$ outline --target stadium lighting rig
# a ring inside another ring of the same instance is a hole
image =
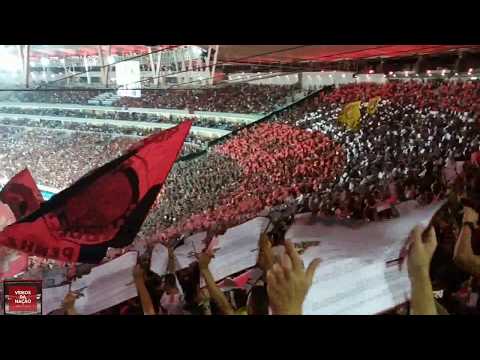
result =
[[[17,56],[12,53],[11,49],[4,45],[0,45],[0,71],[11,72],[17,72],[21,71],[22,66]]]

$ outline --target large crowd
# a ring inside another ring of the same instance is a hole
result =
[[[220,88],[195,90],[152,90],[144,91],[141,98],[123,98],[119,101],[119,105],[131,107],[164,108],[167,109],[187,109],[191,111],[223,112],[236,113],[268,113],[292,102],[295,92],[295,87],[291,86],[238,84],[239,85],[228,85]]]
[[[26,118],[28,119],[18,119],[2,118],[0,115],[0,125],[13,127],[39,128],[60,131],[64,130],[88,133],[97,133],[108,134],[118,136],[130,137],[134,140],[138,140],[138,138],[150,135],[160,129],[154,128],[141,128],[133,126],[118,126],[111,124],[98,124],[56,120],[36,119]],[[184,155],[196,152],[206,148],[209,142],[215,139],[215,137],[192,132],[187,137],[184,148]],[[89,152],[88,147],[85,152]]]
[[[126,149],[138,140],[130,137],[126,137],[105,133],[94,133],[55,131],[38,128],[29,128],[5,126],[0,126],[1,142],[0,142],[2,165],[0,178],[10,178],[24,168],[28,167],[38,183],[58,189],[63,189],[97,166],[101,165],[118,156]]]
[[[109,111],[82,109],[45,108],[26,108],[7,106],[9,107],[0,107],[0,114],[21,114],[45,116],[56,117],[67,117],[91,119],[135,121],[153,123],[178,124],[188,119],[193,119],[196,127],[210,128],[233,131],[238,129],[245,125],[245,121],[237,120],[233,121],[222,118],[203,116],[178,115],[172,114],[167,116],[158,114],[129,111]]]
[[[203,253],[186,274],[173,271],[162,279],[137,266],[134,275],[140,297],[107,311],[113,313],[187,313],[233,314],[242,309],[248,314],[271,313],[278,314],[301,313],[301,304],[310,285],[316,262],[306,270],[298,266],[298,255],[290,243],[286,242],[287,254],[294,267],[274,266],[269,251],[274,242],[280,242],[295,213],[308,210],[315,216],[350,220],[356,225],[398,216],[396,205],[407,200],[415,200],[422,206],[447,197],[449,202],[436,216],[433,222],[434,228],[422,237],[419,231],[413,231],[408,265],[412,289],[410,314],[433,314],[446,310],[452,313],[468,313],[476,310],[465,299],[465,293],[478,292],[479,261],[473,251],[480,206],[480,130],[478,123],[480,88],[479,83],[399,83],[351,85],[320,93],[266,121],[241,131],[197,158],[176,163],[135,244],[150,245],[159,241],[169,244],[171,240],[202,231],[218,233],[261,214],[272,214],[285,209],[274,221],[274,230],[259,240],[260,253],[258,263],[264,274],[263,282],[253,288],[249,295],[237,289],[231,302],[215,283],[208,268],[211,254]],[[1,127],[0,142],[4,176],[9,177],[26,164],[23,159],[32,159],[32,173],[40,181],[53,187],[52,174],[67,175],[61,188],[90,169],[98,154],[100,164],[118,155],[125,147],[121,137],[112,138],[106,147],[103,137],[113,136],[100,134],[98,139],[79,136],[67,149],[65,141],[44,130]],[[348,129],[336,121],[346,103],[359,100],[365,102],[376,96],[382,98],[373,116],[363,108],[359,129]],[[84,146],[94,149],[89,162],[65,162],[66,159],[77,159]],[[70,294],[65,303],[66,313],[74,313],[75,296]],[[433,289],[444,289],[443,298],[435,303]],[[40,145],[47,159],[34,156]],[[206,289],[199,289],[199,277],[205,278]],[[165,294],[173,301],[165,303]],[[22,150],[14,155],[13,147]],[[182,277],[190,279],[185,286]],[[177,285],[176,277],[184,290]],[[403,308],[394,310],[401,314]]]
[[[150,242],[170,240],[181,235],[219,228],[225,229],[238,224],[251,218],[266,208],[274,208],[287,199],[319,189],[322,183],[332,181],[343,166],[344,158],[342,149],[330,141],[320,133],[309,133],[287,125],[275,124],[262,124],[242,131],[231,140],[217,147],[203,157],[175,166],[165,187],[165,193],[160,196],[158,209],[151,212],[150,217],[156,231],[145,236]]]
[[[293,101],[296,90],[295,86],[271,85],[234,84],[222,87],[190,90],[181,89],[155,90],[145,89],[140,98],[123,97],[115,104],[119,106],[150,108],[177,109],[193,111],[242,113],[268,113]],[[88,101],[101,94],[101,90],[55,90],[44,89],[28,91],[16,91],[4,94],[0,99],[4,101],[39,103],[72,104],[88,105]]]
[[[80,104],[87,105],[88,101],[102,93],[102,91],[86,89],[82,90],[55,90],[43,89],[45,90],[15,91],[4,95],[3,101],[23,102],[38,103],[72,104]]]

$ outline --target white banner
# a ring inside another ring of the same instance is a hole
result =
[[[72,283],[71,291],[81,290],[83,295],[75,301],[75,308],[79,314],[86,315],[92,314],[111,307],[137,296],[137,292],[133,277],[133,270],[137,262],[137,252],[129,252],[111,261],[93,268],[89,274],[83,276]]]
[[[61,286],[48,288],[42,288],[42,315],[47,315],[53,311],[62,308],[63,302],[69,290],[69,284]]]
[[[220,280],[228,276],[254,266],[256,263],[258,251],[258,243],[261,232],[264,232],[269,223],[269,219],[264,217],[258,217],[245,223],[229,229],[226,233],[215,238],[210,245],[215,257],[211,260],[210,269],[215,280]],[[187,267],[196,260],[195,254],[204,250],[205,246],[203,241],[207,234],[203,232],[191,236],[185,240],[184,245],[177,248],[174,252],[176,260],[176,271]],[[151,269],[160,275],[164,275],[165,263],[165,259],[164,250],[159,247],[156,254],[151,261]]]
[[[156,244],[152,251],[150,263],[151,264],[150,269],[153,272],[161,276],[166,274],[167,270],[168,260],[168,252],[167,248],[163,245],[159,243],[160,244]]]
[[[233,274],[254,266],[256,263],[258,252],[258,242],[261,234],[263,233],[270,222],[268,218],[262,217],[258,217],[230,229],[223,235],[218,237],[218,248],[214,251],[215,255],[210,264],[210,269],[215,280],[219,280]]]
[[[398,259],[410,232],[417,224],[426,228],[434,215],[445,202],[442,201],[423,208],[416,208],[412,201],[400,206],[401,217],[392,220],[369,223],[359,228],[351,228],[338,222],[333,225],[326,225],[320,220],[309,226],[310,213],[296,216],[294,225],[288,230],[286,237],[296,243],[306,243],[319,240],[319,245],[307,247],[303,255],[304,264],[309,264],[314,258],[321,258],[322,262],[315,273],[313,285],[308,294],[304,306],[304,314],[376,314],[390,309],[408,300],[410,293],[410,285],[405,267],[400,272],[398,264],[394,262],[387,267],[387,263]]]
[[[446,201],[441,201],[426,207],[416,208],[414,202],[407,202],[398,206],[401,216],[395,219],[368,223],[359,227],[350,227],[341,222],[333,221],[329,223],[318,220],[313,225],[309,225],[310,213],[297,215],[294,223],[286,233],[286,238],[298,243],[316,241],[321,241],[315,249],[322,249],[322,258],[359,258],[382,259],[386,261],[396,260],[409,234],[415,225],[427,226],[433,216]],[[305,256],[307,256],[311,247],[305,251]]]
[[[119,96],[126,97],[133,97],[137,98],[141,97],[141,81],[140,61],[135,61],[129,60],[131,61],[126,61],[115,64],[115,70],[116,82],[120,88],[117,92]]]

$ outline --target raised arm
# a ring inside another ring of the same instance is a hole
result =
[[[274,263],[274,258],[272,250],[272,245],[267,235],[264,232],[260,237],[258,246],[259,248],[257,263],[258,267],[266,274],[272,267]]]
[[[463,224],[454,249],[454,262],[458,267],[474,276],[480,276],[480,256],[474,254],[471,242],[473,228],[477,227],[479,216],[475,210],[469,207],[464,208]]]
[[[219,288],[216,283],[208,267],[209,264],[212,257],[212,255],[205,252],[202,252],[199,256],[198,260],[199,264],[199,268],[201,273],[205,280],[211,299],[213,299],[219,308],[221,313],[224,315],[234,315],[234,310],[232,306],[223,292]]]
[[[78,315],[78,314],[74,306],[78,295],[72,292],[68,292],[63,302],[63,308],[65,312],[65,315]]]
[[[433,254],[437,246],[437,241],[434,227],[432,225],[422,240],[422,228],[416,227],[412,232],[410,239],[410,245],[407,262],[408,272],[411,283],[411,305],[410,307],[412,315],[437,315],[437,309],[435,304],[433,291],[429,273],[430,265]]]
[[[174,251],[173,247],[169,246],[167,248],[168,253],[168,257],[167,272],[170,273],[175,273],[175,258]]]
[[[141,266],[137,264],[134,269],[133,273],[134,279],[138,294],[140,298],[143,311],[145,315],[156,315],[152,301],[151,297],[146,287],[145,282],[144,271]]]
[[[304,300],[311,286],[314,274],[316,269],[320,263],[320,259],[316,259],[311,262],[306,271],[303,262],[291,241],[287,240],[285,243],[286,252],[281,264],[276,263],[268,272],[267,277],[267,290],[269,299],[269,303],[273,315],[301,315]]]

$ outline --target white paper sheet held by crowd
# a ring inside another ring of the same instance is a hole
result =
[[[401,215],[399,218],[378,222],[371,222],[355,228],[347,226],[340,222],[330,222],[318,221],[313,224],[309,224],[310,213],[297,215],[294,223],[287,232],[286,238],[298,243],[310,241],[320,241],[320,245],[316,248],[323,253],[322,258],[364,258],[377,259],[381,258],[386,262],[397,259],[401,250],[411,231],[416,225],[427,226],[436,212],[446,203],[443,201],[420,208],[409,202],[402,206],[397,207]],[[309,254],[307,249],[305,255]]]
[[[76,300],[75,307],[78,313],[88,315],[109,308],[127,300],[137,296],[137,292],[133,277],[133,270],[137,262],[137,252],[129,252],[107,263],[94,267],[90,273],[73,282],[71,288],[72,291],[81,290],[84,295]]]
[[[398,259],[411,231],[416,225],[427,226],[436,212],[443,206],[444,202],[440,202],[419,209],[412,202],[400,207],[401,216],[396,219],[380,222],[369,223],[354,229],[339,223],[327,225],[321,221],[309,225],[310,214],[297,215],[296,220],[287,233],[286,237],[297,243],[319,240],[318,246],[312,246],[306,249],[302,257],[306,265],[316,258],[321,258],[322,262],[315,273],[314,282],[307,296],[304,306],[304,314],[377,314],[392,308],[408,300],[410,293],[410,285],[405,267],[400,271],[398,263],[392,262]]]
[[[228,229],[225,234],[215,237],[209,245],[214,254],[214,258],[211,260],[210,269],[215,280],[220,280],[230,275],[254,266],[256,262],[258,251],[258,243],[260,235],[270,223],[269,219],[264,217],[258,217],[235,227]],[[177,266],[176,270],[184,268],[196,260],[195,254],[201,252],[205,247],[204,240],[206,236],[205,232],[193,235],[185,240],[185,243],[174,251]],[[152,256],[151,269],[159,274],[165,268],[165,256],[161,249],[154,259]]]

